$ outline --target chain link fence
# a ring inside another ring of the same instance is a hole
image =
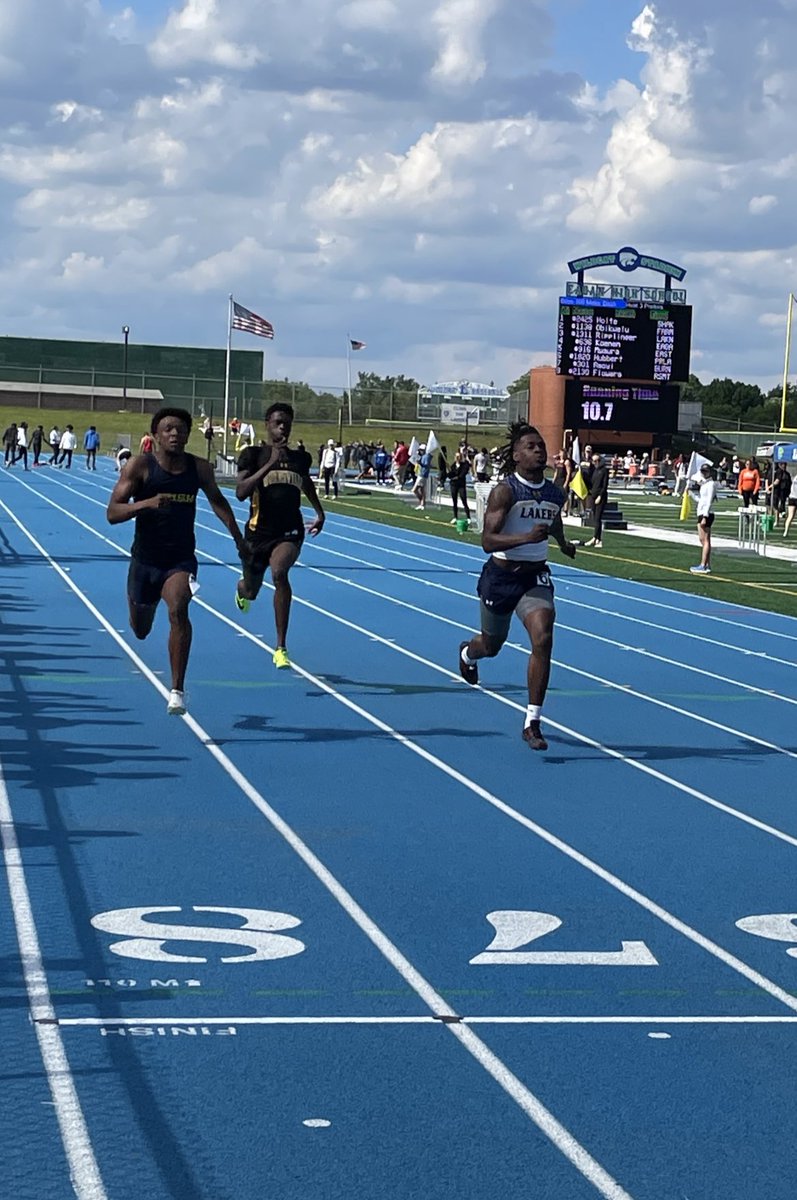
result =
[[[4,365],[0,369],[0,404],[35,409],[62,410],[80,408],[90,412],[128,411],[132,413],[152,413],[165,404],[187,408],[195,418],[213,417],[214,424],[223,423],[225,379],[147,372],[112,372],[94,369],[73,369]],[[415,390],[379,389],[353,386],[350,400],[346,388],[320,387],[289,381],[230,378],[229,416],[252,422],[261,421],[266,408],[274,402],[290,402],[299,422],[337,423],[342,409],[344,424],[440,424],[441,399],[423,400]],[[522,391],[501,402],[479,406],[479,424],[504,426],[528,413],[528,392]]]

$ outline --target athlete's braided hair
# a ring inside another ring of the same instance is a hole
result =
[[[503,477],[513,474],[515,470],[514,453],[515,446],[521,437],[530,434],[539,435],[539,431],[526,421],[519,420],[510,424],[508,431],[509,442],[499,448],[494,458],[498,471],[499,476]]]

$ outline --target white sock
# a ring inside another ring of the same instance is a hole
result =
[[[467,650],[467,645],[462,648],[461,656],[462,662],[466,665],[470,666],[475,664],[478,660],[473,659],[468,655]]]
[[[527,709],[524,728],[528,728],[531,723],[540,720],[541,714],[541,705],[536,705],[528,704]]]

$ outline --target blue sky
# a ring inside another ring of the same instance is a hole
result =
[[[640,70],[644,63],[644,57],[627,46],[627,36],[632,23],[643,7],[638,0],[559,0],[553,9],[554,29],[554,52],[552,63],[559,71],[573,70],[597,84],[606,85],[621,77],[636,81]]]
[[[797,82],[789,51],[797,42],[795,0],[635,0],[296,0],[264,6],[251,0],[143,0],[99,6],[86,0],[0,0],[0,204],[0,332],[116,340],[125,322],[139,341],[223,345],[227,293],[271,319],[278,333],[268,357],[271,372],[325,387],[343,386],[341,353],[347,330],[368,344],[357,365],[383,374],[404,372],[426,383],[459,377],[509,382],[531,365],[552,361],[557,302],[571,257],[628,244],[684,265],[695,311],[692,367],[703,379],[728,376],[775,386],[781,370],[786,295],[795,288],[795,249]]]

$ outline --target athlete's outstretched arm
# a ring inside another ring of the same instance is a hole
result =
[[[243,543],[243,538],[234,513],[228,501],[219,488],[216,482],[212,467],[207,461],[196,459],[200,487],[206,496],[215,514],[229,531],[239,552]]]
[[[551,523],[549,534],[557,543],[562,551],[567,557],[574,558],[576,553],[576,545],[566,539],[561,515],[560,511]]]
[[[128,461],[113,489],[106,511],[106,516],[109,523],[114,524],[125,522],[133,518],[140,512],[165,506],[170,502],[170,496],[160,494],[141,501],[131,501],[138,485],[144,482],[146,468],[143,456],[136,456]]]
[[[311,536],[317,536],[322,530],[325,520],[325,514],[317,493],[314,482],[309,474],[302,477],[302,491],[310,503],[316,513],[316,517],[308,531]]]

